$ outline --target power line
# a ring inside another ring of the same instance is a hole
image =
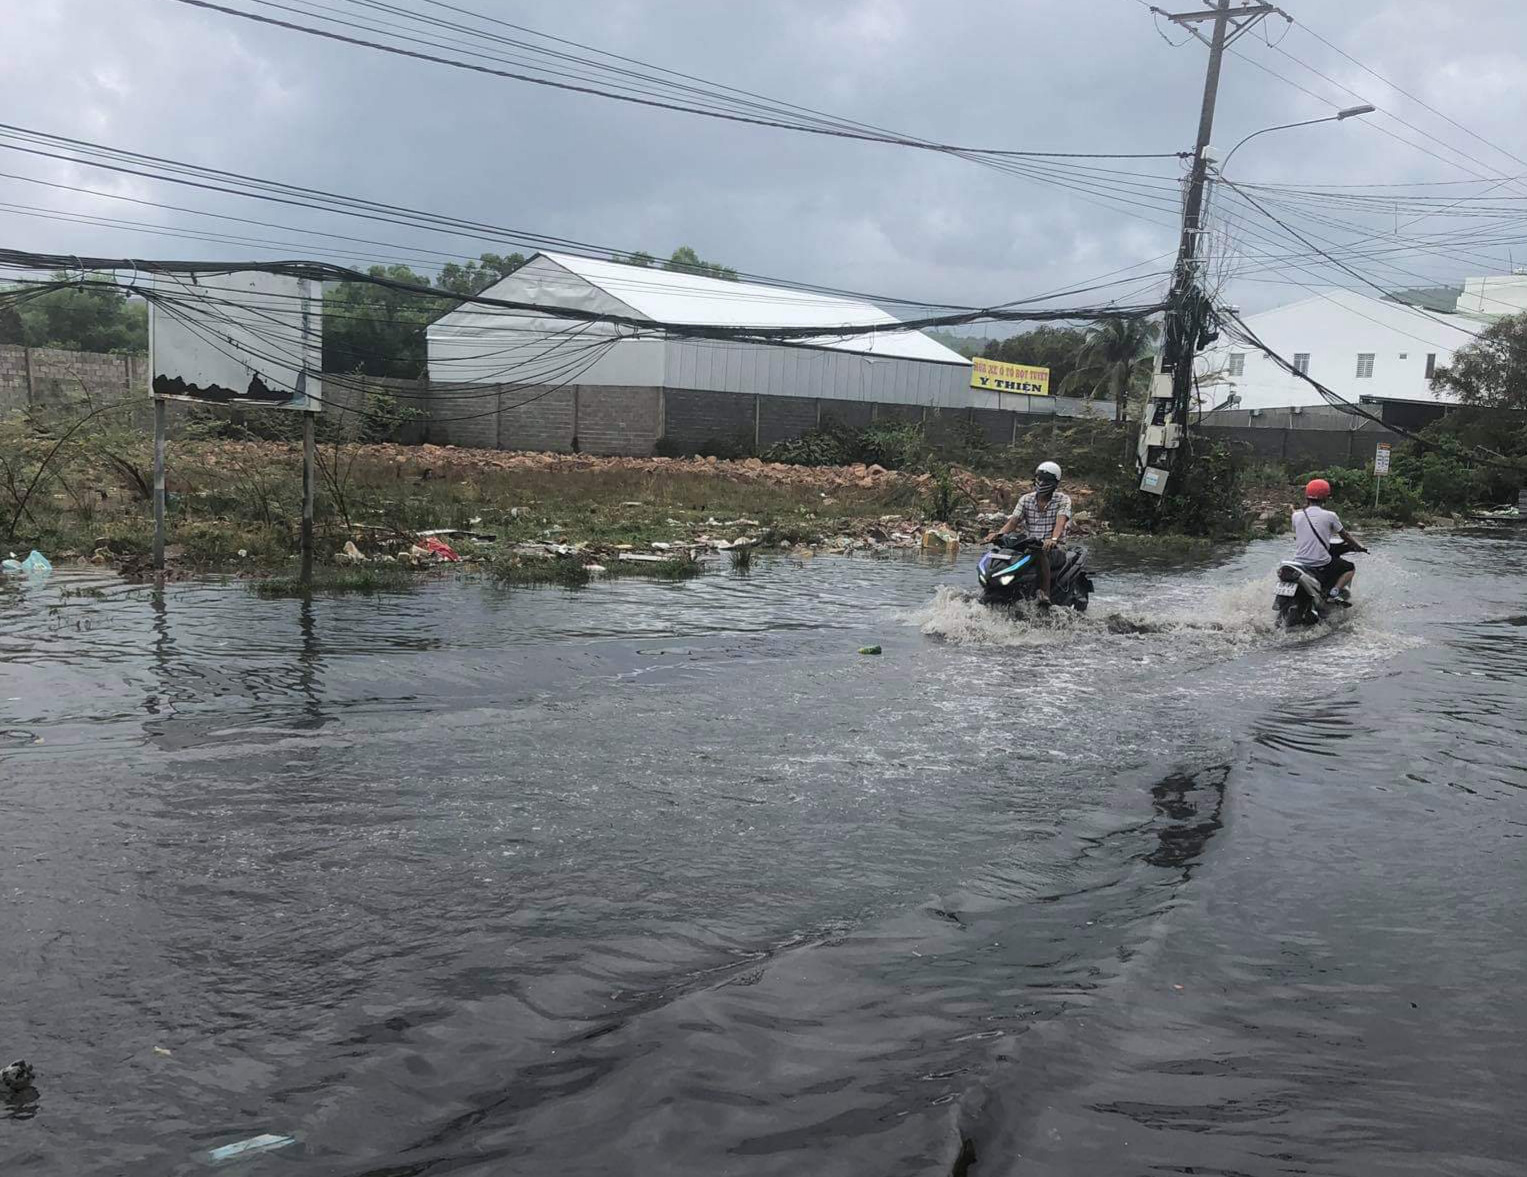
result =
[[[876,134],[724,112],[653,99],[621,94],[594,86],[579,85],[472,63],[350,36],[346,34],[232,8],[206,0],[175,0],[182,4],[326,39],[469,71],[662,109],[772,128],[935,151],[940,153],[989,155],[1012,158],[1173,158],[1181,154],[1173,152],[1143,153],[1084,153],[972,148],[924,141],[903,136]]]
[[[1316,32],[1305,23],[1289,16],[1289,22],[1380,82],[1466,134],[1519,164],[1527,167],[1527,161],[1487,139],[1374,70]]]

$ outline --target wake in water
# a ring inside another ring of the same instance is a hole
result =
[[[1361,596],[1326,625],[1292,632],[1278,628],[1271,604],[1275,580],[1269,576],[1210,590],[1195,582],[1171,586],[1156,599],[1134,609],[1099,610],[1100,599],[1094,595],[1094,610],[1083,615],[1062,607],[1043,611],[1030,604],[996,607],[983,603],[978,593],[942,585],[926,605],[905,615],[906,623],[916,625],[923,634],[961,645],[1028,647],[1074,644],[1081,641],[1163,634],[1199,635],[1232,646],[1273,643],[1306,643],[1353,624],[1371,624],[1383,615],[1383,601]]]

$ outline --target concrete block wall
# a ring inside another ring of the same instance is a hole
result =
[[[989,444],[995,446],[1005,446],[1011,444],[1015,436],[1015,414],[1003,410],[981,409],[970,409],[971,422],[981,430]]]
[[[68,407],[75,404],[102,406],[135,395],[148,397],[147,356],[78,352],[46,348],[28,348],[17,345],[0,345],[0,412]]]
[[[1372,463],[1379,440],[1398,445],[1403,439],[1400,435],[1375,426],[1359,430],[1350,429],[1274,428],[1239,426],[1204,426],[1199,430],[1203,436],[1244,446],[1255,457],[1310,469],[1335,465],[1359,467]]]
[[[757,448],[761,452],[778,443],[818,428],[820,421],[820,401],[814,398],[767,396],[758,398]]]
[[[577,387],[552,387],[542,389],[513,388],[503,391],[498,416],[497,449],[562,452],[572,452],[576,434],[580,392]]]
[[[854,430],[862,429],[870,424],[874,418],[874,402],[834,400],[822,400],[818,418],[824,423],[831,422],[846,428]]]
[[[592,454],[636,456],[651,455],[662,432],[665,399],[674,395],[671,391],[641,387],[589,387],[578,388],[577,415],[578,445],[579,451]]]
[[[918,423],[923,420],[925,409],[920,405],[876,403],[874,407],[873,421],[880,422]]]
[[[685,450],[693,450],[713,442],[752,441],[755,435],[756,398],[745,394],[674,389],[664,391],[664,437],[671,443]]]

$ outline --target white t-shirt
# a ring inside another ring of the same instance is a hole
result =
[[[1297,545],[1294,561],[1308,567],[1322,567],[1329,563],[1332,557],[1328,546],[1338,540],[1342,527],[1341,521],[1334,511],[1318,506],[1312,505],[1305,508],[1296,509],[1292,515],[1292,523]]]

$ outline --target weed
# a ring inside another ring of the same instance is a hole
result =
[[[746,575],[751,571],[753,550],[751,545],[744,545],[730,549],[730,563],[733,570],[742,575]]]
[[[251,592],[260,597],[270,599],[293,597],[299,598],[317,595],[372,594],[413,590],[418,582],[417,575],[405,569],[393,567],[357,567],[353,568],[316,568],[312,579],[306,582],[296,575],[278,575],[252,581],[249,586]]]
[[[592,575],[585,566],[584,559],[576,556],[543,558],[522,556],[511,553],[503,553],[494,557],[487,568],[494,581],[504,586],[527,587],[554,585],[571,589],[581,588],[589,584]]]
[[[932,481],[924,501],[924,513],[934,521],[951,522],[962,507],[970,505],[972,501],[969,495],[960,488],[954,477],[952,468],[945,463],[935,467]]]

